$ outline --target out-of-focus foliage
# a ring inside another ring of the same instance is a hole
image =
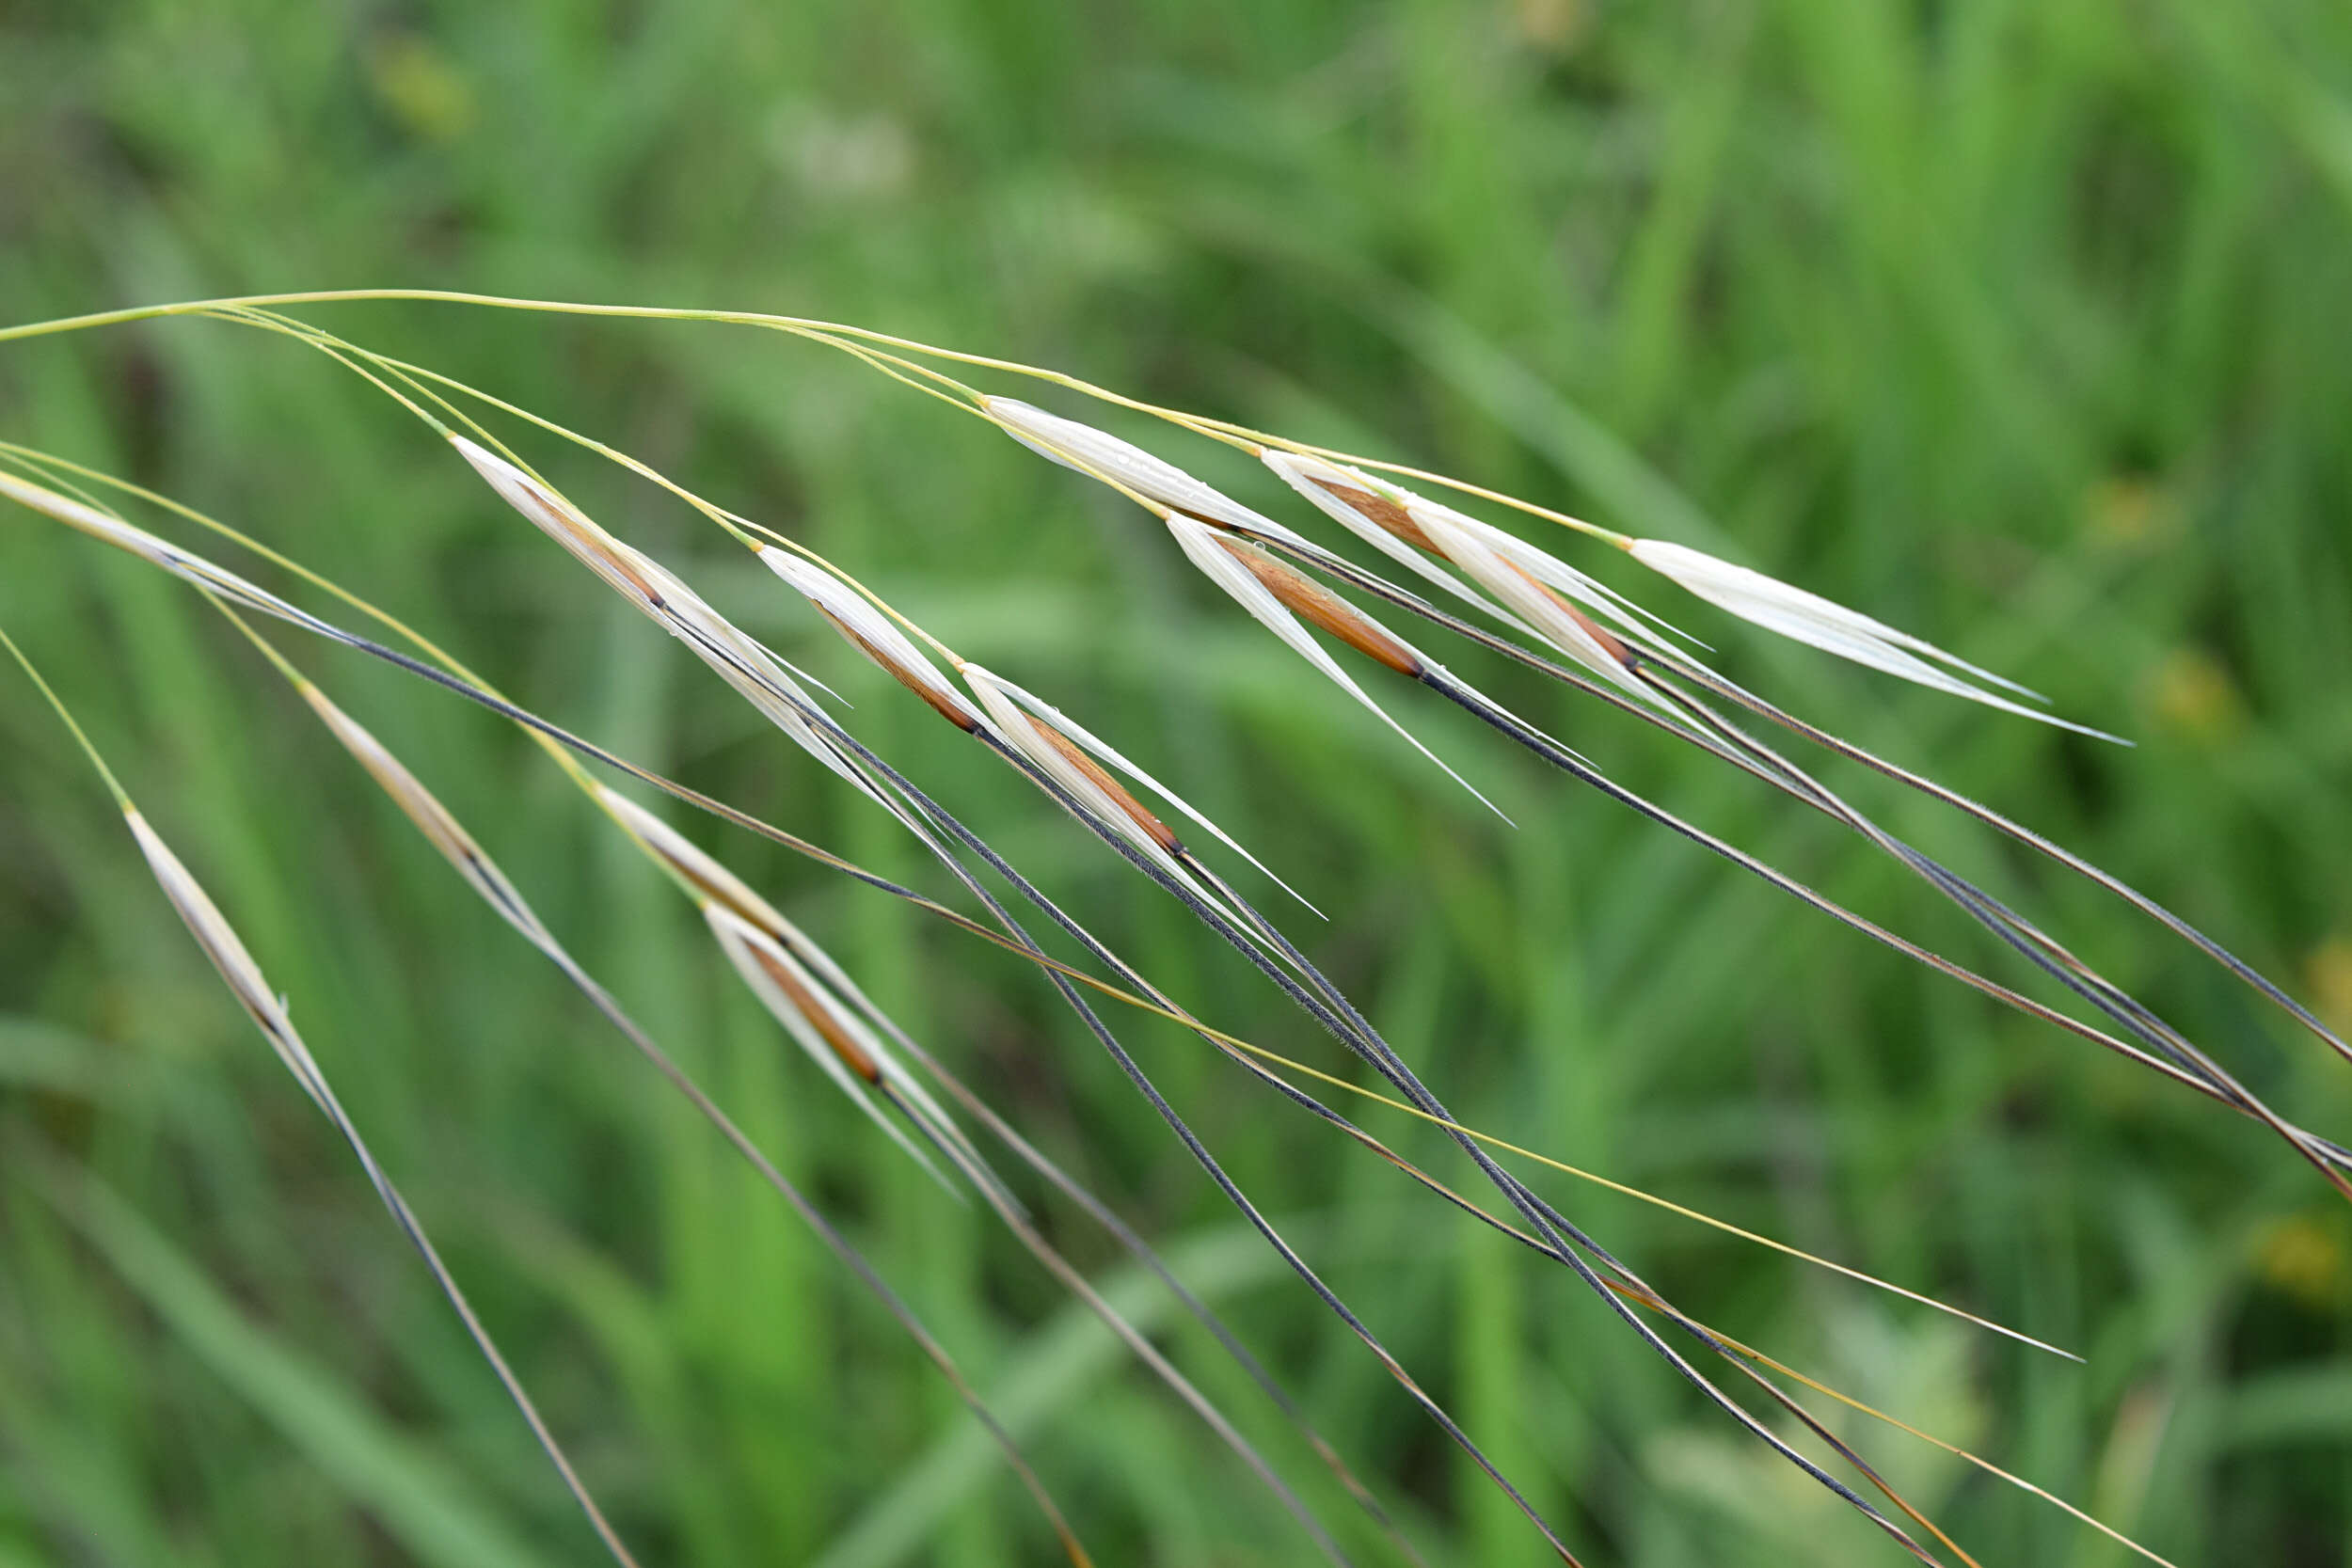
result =
[[[0,8],[0,298],[10,322],[193,295],[374,284],[813,313],[1047,363],[1158,400],[1445,468],[1613,525],[1719,547],[1990,662],[2137,750],[2098,746],[1764,645],[1702,606],[1648,593],[1794,707],[2027,819],[2212,929],[2352,1026],[2352,12],[2335,0],[17,0]],[[1519,826],[1489,817],[1191,579],[1164,534],[1108,494],[818,349],[720,327],[342,306],[316,319],[572,423],[788,529],[1216,813],[1334,917],[1311,945],[1453,1102],[1483,1126],[2081,1348],[2087,1368],[2030,1357],[1640,1208],[1547,1179],[1548,1190],[1693,1311],[1988,1454],[2187,1562],[2336,1563],[2352,1548],[2352,1218],[2278,1145],[2217,1107],[1932,979],[1416,700],[1397,703]],[[274,678],[181,588],[28,515],[0,516],[0,619],[45,663],[181,850],[243,927],[365,1128],[649,1563],[1041,1561],[1047,1545],[922,1361],[595,1018],[453,879]],[[588,1561],[596,1547],[373,1197],[176,927],[100,792],[27,688],[0,679],[0,1562],[463,1564]],[[937,890],[909,846],[509,514],[408,417],[282,340],[193,321],[0,348],[0,436],[110,467],[250,528],[438,636],[549,715],[800,832]],[[314,646],[286,644],[470,821],[569,942],[810,1182],[1016,1419],[1104,1562],[1298,1562],[1307,1546],[1235,1464],[1065,1304],[979,1212],[946,1201],[736,993],[691,913],[526,746],[485,715]],[[1892,1550],[1724,1424],[1571,1282],[1472,1230],[1163,1026],[1130,1039],[1260,1198],[1596,1563],[1886,1562]],[[1445,1562],[1538,1561],[1537,1544],[1235,1221],[1088,1040],[1020,966],[739,835],[706,839],[1150,1235],[1163,1240]],[[870,741],[1214,1021],[1329,1066],[1336,1052],[1037,798],[859,664],[755,566],[682,508],[608,467],[533,436],[523,450],[614,531],[655,552],[855,704]],[[2352,1071],[2116,907],[1863,780],[1886,820],[2044,920],[2294,1116],[2352,1128]],[[1439,652],[1622,777],[1961,958],[2003,957],[1830,827],[1596,707],[1454,648]],[[1895,1434],[1865,1434],[1890,1472],[1988,1563],[2122,1560],[2086,1531]],[[1128,1298],[1370,1559],[1377,1541],[1198,1332]],[[1268,505],[1289,503],[1216,451],[1153,439]],[[1089,1269],[1115,1250],[1047,1206]],[[1444,1161],[1427,1132],[1371,1116],[1406,1148]]]

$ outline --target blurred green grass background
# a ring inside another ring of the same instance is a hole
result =
[[[2048,690],[2066,714],[2127,732],[2133,752],[2076,740],[1763,643],[1667,590],[1733,673],[2089,853],[2352,1027],[2352,12],[2335,0],[746,0],[0,3],[0,295],[10,322],[198,295],[328,287],[437,287],[817,314],[1052,365],[1160,401],[1439,468],[1772,568]],[[1546,1190],[1692,1311],[1918,1423],[1979,1448],[2185,1563],[2352,1562],[2352,1221],[2305,1167],[2219,1109],[1908,968],[1417,700],[1394,705],[1519,826],[1506,830],[1191,579],[1164,535],[1107,495],[822,351],[740,330],[349,306],[315,314],[597,436],[812,542],[958,646],[1047,694],[1209,809],[1334,917],[1311,945],[1434,1083],[1478,1124],[2081,1349],[2086,1368],[2034,1357],[1685,1224],[1548,1178]],[[1017,1490],[888,1323],[556,979],[509,940],[264,670],[181,589],[28,515],[6,519],[0,608],[293,997],[295,1018],[647,1563],[1045,1561],[1050,1545]],[[596,1548],[332,1136],[266,1056],[147,881],[119,824],[20,680],[0,680],[0,1564],[586,1561]],[[0,435],[109,467],[240,523],[410,618],[542,712],[899,877],[940,879],[804,759],[507,513],[406,415],[284,341],[210,323],[169,323],[0,349]],[[736,995],[690,913],[489,717],[310,645],[295,654],[468,820],[594,967],[866,1245],[1005,1408],[1103,1562],[1297,1561],[1307,1547],[1197,1423],[1111,1352],[980,1215],[947,1203]],[[1571,1282],[1478,1234],[1161,1027],[1126,1032],[1261,1200],[1594,1562],[1884,1562],[1893,1549],[1723,1423]],[[737,835],[706,837],[1150,1236],[1276,1367],[1442,1562],[1533,1563],[1540,1547],[1228,1211],[1042,988],[1001,957]],[[1334,1066],[1308,1022],[845,650],[694,518],[644,485],[535,437],[523,450],[607,524],[701,585],[856,704],[851,720],[1167,985],[1249,1037]],[[1984,879],[2187,1029],[2293,1117],[2352,1128],[2352,1074],[2086,888],[1842,774],[1893,827]],[[2002,957],[1859,847],[1618,719],[1464,650],[1436,651],[1621,777],[1960,958]],[[1983,1562],[2103,1565],[2126,1559],[2054,1513],[1893,1433],[1855,1433]],[[1196,1331],[1132,1283],[1128,1300],[1354,1544],[1385,1560],[1360,1518]],[[1279,497],[1213,450],[1160,448],[1271,506]],[[1120,1260],[1049,1205],[1073,1255],[1116,1282]],[[1444,1156],[1423,1131],[1368,1113],[1403,1148]]]

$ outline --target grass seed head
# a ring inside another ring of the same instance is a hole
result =
[[[962,669],[989,709],[996,733],[1027,754],[1031,732],[1079,771],[1079,778],[1094,780],[1119,807],[1127,822],[1173,855],[1189,854],[1167,822],[1114,781],[1110,769],[1125,775],[1234,852],[1319,917],[1322,912],[1208,816],[1095,734],[1038,695],[968,662]],[[1049,766],[1043,758],[1032,755],[1041,768]],[[1014,723],[1026,721],[1026,730],[1015,730]]]
[[[757,556],[772,572],[803,596],[848,640],[874,662],[951,722],[967,731],[979,727],[979,716],[904,632],[862,594],[829,571],[786,549],[761,546]]]
[[[868,1085],[879,1085],[883,1078],[876,1056],[860,1040],[850,1025],[856,1022],[842,1005],[820,989],[818,982],[763,933],[755,933],[764,940],[747,940],[745,945],[753,961],[790,1004],[792,1010],[811,1026],[847,1069]],[[727,911],[719,917],[722,923],[739,920]]]
[[[1320,583],[1253,545],[1232,538],[1221,538],[1219,543],[1288,610],[1399,673],[1418,679],[1426,667],[1420,655],[1380,625]]]
[[[312,684],[303,680],[297,689],[335,736],[444,856],[461,866],[483,863],[485,859],[476,842],[450,812],[374,736]]]
[[[1248,532],[1312,548],[1311,542],[1142,449],[1091,426],[1059,417],[1016,400],[992,397],[982,400],[986,412],[1017,441],[1061,466],[1115,482],[1160,507],[1202,518]]]
[[[451,441],[501,498],[689,648],[793,741],[867,797],[882,800],[877,790],[810,719],[818,710],[815,699],[755,641],[667,569],[601,529],[574,504],[510,463],[464,437],[452,435]]]
[[[1177,870],[1171,857],[1184,847],[1174,832],[1084,751],[1049,721],[1033,715],[1013,698],[1011,687],[982,667],[967,663],[961,672],[999,734],[1103,822],[1167,869]]]
[[[2013,702],[1936,666],[1944,665],[2041,702],[2039,694],[1915,637],[1817,594],[1687,546],[1656,540],[1638,540],[1629,548],[1634,559],[1718,607],[1755,625],[1855,662],[1933,689],[2090,736],[2115,741],[2117,737]]]
[[[955,1190],[930,1157],[875,1100],[875,1089],[899,1090],[912,1082],[870,1026],[803,965],[779,940],[715,900],[703,906],[706,921],[723,955],[765,1008],[855,1105],[946,1190]],[[901,1093],[894,1096],[927,1126],[932,1115],[945,1116],[925,1097],[913,1098]]]
[[[600,783],[593,786],[598,802],[705,900],[723,905],[742,919],[784,941],[796,931],[789,921],[726,867],[653,813]]]
[[[1501,816],[1501,811],[1385,711],[1314,639],[1297,616],[1236,553],[1232,537],[1194,517],[1173,512],[1164,520],[1181,547],[1199,569],[1292,649]],[[1413,657],[1417,668],[1426,662],[1400,640],[1390,638]]]
[[[1548,607],[1529,613],[1528,603],[1565,598],[1615,624],[1639,643],[1654,640],[1638,618],[1648,613],[1581,571],[1502,529],[1359,469],[1309,455],[1269,450],[1262,455],[1265,465],[1319,509],[1384,553],[1477,608],[1555,643],[1586,664],[1608,648],[1606,640],[1589,639]],[[1453,562],[1495,597],[1491,601],[1428,561],[1422,551]],[[1497,560],[1517,569],[1503,578],[1508,589],[1491,580]],[[1537,593],[1531,596],[1524,579],[1531,580]]]
[[[125,818],[162,891],[228,987],[300,1085],[325,1110],[329,1097],[323,1075],[295,1030],[281,998],[270,988],[250,953],[199,883],[135,809],[125,809]]]
[[[660,615],[667,597],[663,591],[669,575],[647,558],[604,531],[570,501],[515,465],[464,436],[453,434],[449,438],[457,451],[510,505],[649,614]]]
[[[297,680],[297,689],[342,746],[353,755],[441,854],[496,911],[544,951],[553,948],[554,939],[520,893],[443,803],[367,730],[307,680]]]
[[[1392,485],[1353,467],[1311,455],[1268,448],[1260,453],[1262,462],[1299,494],[1343,526],[1404,561],[1414,559],[1394,550],[1395,542],[1432,554],[1440,553],[1414,518],[1401,492]]]
[[[82,501],[5,471],[0,471],[0,494],[97,539],[131,553],[171,574],[252,610],[303,625],[316,625],[294,606],[223,567]]]

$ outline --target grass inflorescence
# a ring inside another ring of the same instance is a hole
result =
[[[27,447],[8,446],[0,494],[195,587],[232,620],[503,924],[548,959],[882,1304],[996,1441],[1073,1560],[1088,1560],[1043,1479],[958,1360],[799,1184],[587,971],[473,837],[405,765],[261,635],[260,615],[432,682],[520,726],[649,866],[699,911],[713,953],[829,1082],[828,1093],[951,1199],[975,1200],[1242,1464],[1316,1550],[1353,1559],[1321,1511],[1224,1407],[1120,1312],[1044,1229],[1022,1186],[1074,1205],[1176,1294],[1236,1370],[1305,1443],[1374,1539],[1375,1551],[1419,1555],[1348,1444],[1319,1425],[1116,1210],[1038,1147],[936,1049],[920,1044],[823,945],[719,860],[589,771],[615,769],[847,875],[1031,969],[1283,1267],[1518,1516],[1531,1536],[1571,1562],[1577,1528],[1542,1502],[1523,1465],[1493,1453],[1251,1196],[1234,1151],[1218,1152],[1200,1124],[1203,1090],[1126,1039],[1138,1015],[1173,1023],[1223,1064],[1216,1096],[1260,1090],[1305,1120],[1282,1135],[1360,1148],[1424,1201],[1509,1241],[1579,1286],[1654,1369],[1896,1546],[1926,1562],[1978,1562],[1872,1456],[1880,1441],[1802,1403],[1795,1389],[1878,1417],[1868,1405],[1681,1308],[1573,1211],[1502,1157],[1585,1174],[1457,1117],[1433,1085],[1447,1081],[1443,1029],[1399,1034],[1312,956],[1313,894],[1267,845],[1249,847],[1128,757],[1136,743],[966,657],[793,535],[517,403],[329,331],[310,310],[380,300],[766,329],[846,355],[1108,489],[1158,526],[1131,547],[1183,562],[1316,676],[1296,720],[1305,735],[1365,709],[1506,824],[1512,820],[1417,731],[1443,705],[1465,711],[1551,777],[1519,788],[1521,817],[1558,812],[1589,793],[2042,1029],[2045,1050],[2090,1040],[2268,1129],[2343,1196],[2352,1153],[2280,1111],[2200,1041],[2071,944],[1836,791],[1785,750],[1794,741],[1910,791],[1905,815],[1983,829],[2152,918],[2152,940],[2173,940],[2339,1056],[2344,1041],[2316,1015],[2212,935],[2028,826],[1841,737],[1804,696],[1762,696],[1717,671],[1714,654],[1675,626],[1689,606],[1606,585],[1575,551],[1614,551],[1767,634],[2090,740],[2115,738],[2036,703],[2010,678],[1797,586],[1687,546],[1624,534],[1420,469],[1111,394],[1056,373],[834,323],[738,312],[578,306],[421,291],[334,292],[202,301],[0,329],[0,341],[205,316],[315,349],[383,394],[634,613],[678,642],[889,833],[905,869],[886,875],[699,792],[515,702],[392,616],[283,553],[267,562],[376,623],[404,651],[252,581],[117,512],[105,490],[248,546],[246,535],[139,487]],[[615,462],[749,551],[816,623],[958,736],[969,765],[1005,769],[1340,1050],[1318,1069],[1203,1018],[892,758],[897,721],[846,704],[688,578],[600,524],[523,457],[555,437]],[[1597,745],[1569,746],[1590,698],[1838,830],[1992,941],[1983,958],[1947,956],[1953,928],[1860,912],[1617,775]],[[202,944],[296,1078],[342,1129],[614,1555],[631,1560],[561,1445],[492,1347],[218,910],[134,814],[142,847]],[[1226,446],[1257,459],[1340,534],[1324,538],[1192,475],[1148,446],[962,379],[1042,382],[1160,424],[1170,445]],[[1441,1136],[1418,1158],[1324,1096],[1366,1097]],[[1931,1441],[2139,1551],[2074,1505],[1941,1439]],[[1198,678],[1199,651],[1183,643],[1136,650],[1180,681]],[[1518,527],[1432,499],[1421,486],[1487,503]],[[1515,673],[1517,708],[1487,690],[1488,670]],[[1271,885],[1305,909],[1266,910],[1248,885]],[[1948,1307],[1954,1317],[2050,1349],[2034,1336]]]

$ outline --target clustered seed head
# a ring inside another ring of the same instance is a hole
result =
[[[1652,632],[1627,613],[1649,614],[1566,563],[1503,531],[1359,469],[1308,454],[1267,450],[1261,454],[1264,464],[1318,508],[1387,554],[1491,612],[1497,609],[1428,564],[1422,551],[1454,562],[1505,608],[1503,616],[1622,685],[1629,654],[1663,649]],[[2031,698],[2028,689],[1909,634],[1803,589],[1691,547],[1658,540],[1617,540],[1632,558],[1702,598],[1754,625],[1845,658],[1940,690],[2095,736],[2105,736],[2009,701],[1935,666],[1940,664]],[[1617,625],[1623,637],[1557,599],[1562,594]],[[1495,566],[1496,558],[1533,585],[1517,582]]]
[[[1541,639],[1613,683],[1646,699],[1650,693],[1630,676],[1633,661],[1629,644],[1570,602],[1568,594],[1638,632],[1608,590],[1555,558],[1477,518],[1354,468],[1305,454],[1268,451],[1263,457],[1268,467],[1321,510],[1387,554],[1484,610]],[[1489,599],[1428,563],[1424,553],[1444,559],[1468,576]]]

